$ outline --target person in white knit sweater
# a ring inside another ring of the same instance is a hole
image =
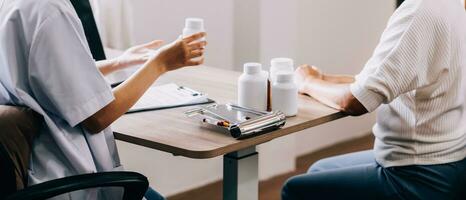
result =
[[[296,77],[299,87],[299,92],[310,96],[329,106],[336,108],[350,115],[356,116],[377,110],[377,121],[373,128],[375,142],[373,150],[354,153],[329,158],[319,161],[311,166],[308,173],[289,179],[285,184],[282,191],[282,199],[462,199],[466,199],[464,188],[466,184],[466,60],[466,13],[462,4],[457,0],[407,0],[398,8],[390,19],[377,47],[362,71],[354,77],[343,75],[324,75],[317,67],[305,65],[299,67],[296,71]]]

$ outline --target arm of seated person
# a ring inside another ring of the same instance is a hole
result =
[[[158,53],[150,57],[147,62],[144,63],[142,67],[129,78],[117,87],[113,89],[113,94],[115,98],[112,102],[101,109],[80,124],[90,132],[93,133],[99,133],[124,114],[138,101],[145,92],[160,76],[166,72],[178,69],[183,67],[201,65],[204,61],[203,56],[204,52],[204,48],[207,44],[206,41],[197,41],[201,38],[205,37],[205,33],[198,33],[188,37],[184,38],[171,44],[162,47]],[[193,59],[193,58],[202,58],[199,60]]]
[[[329,82],[338,83],[353,83],[355,80],[354,76],[350,75],[336,74],[338,75],[332,74],[323,74],[322,77],[322,79]]]
[[[97,61],[96,65],[100,72],[105,76],[106,76],[114,72],[135,66],[144,64],[148,59],[156,53],[156,49],[162,45],[163,41],[159,40],[154,40],[150,42],[145,44],[135,46],[128,49],[121,55],[112,59]]]
[[[302,65],[296,70],[295,75],[300,93],[308,95],[314,98],[324,104],[331,107],[342,111],[349,115],[356,116],[362,115],[368,112],[366,108],[353,96],[350,90],[350,84],[355,81],[353,77],[345,75],[338,75],[324,76],[316,67],[312,67],[307,65]]]

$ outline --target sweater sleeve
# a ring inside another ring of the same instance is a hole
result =
[[[388,25],[382,36],[379,44],[375,50],[373,55],[369,60],[361,73],[356,76],[356,80],[350,87],[353,96],[360,101],[369,112],[373,111],[383,103],[390,103],[399,96],[435,82],[442,71],[449,64],[437,62],[444,60],[445,56],[449,56],[449,30],[448,25],[440,23],[440,20],[421,8],[412,7],[410,8],[402,8],[395,13],[390,20]]]

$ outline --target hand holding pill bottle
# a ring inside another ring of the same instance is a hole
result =
[[[182,32],[182,37],[184,38],[196,33],[203,32],[205,32],[204,25],[204,20],[200,18],[186,18],[185,21],[185,26]],[[205,38],[203,38],[199,40],[205,40]]]
[[[185,26],[182,32],[182,38],[185,38],[197,33],[204,32],[205,32],[204,25],[204,20],[200,18],[186,18],[185,21]],[[191,60],[195,61],[198,61],[202,59],[203,58],[196,58]],[[196,41],[204,41],[206,40],[205,37],[204,37]]]

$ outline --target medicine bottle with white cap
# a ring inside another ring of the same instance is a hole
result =
[[[293,73],[294,71],[294,62],[292,59],[288,58],[275,58],[271,60],[270,75],[270,81],[273,83],[275,80],[277,72],[278,73]]]
[[[200,18],[186,18],[185,21],[185,26],[182,33],[182,37],[184,38],[196,33],[203,32],[205,31],[204,26],[204,20]],[[205,40],[204,38],[201,40]]]
[[[268,73],[262,70],[262,65],[259,63],[244,63],[244,70],[243,74],[239,77],[238,82],[238,105],[244,107],[249,108],[260,111],[267,111],[267,87]]]
[[[283,112],[287,116],[293,116],[297,115],[298,109],[297,107],[298,91],[297,87],[294,81],[294,74],[287,72],[280,72],[276,74],[276,78],[272,86],[272,110],[278,110]]]

